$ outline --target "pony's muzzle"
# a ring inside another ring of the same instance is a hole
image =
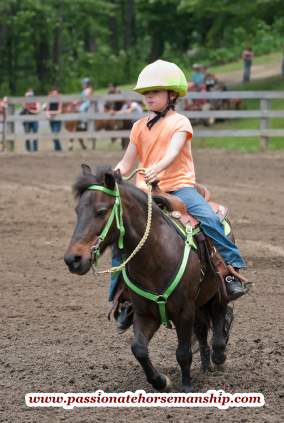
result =
[[[91,265],[91,261],[90,258],[86,258],[81,255],[77,254],[65,254],[64,259],[65,262],[68,267],[70,272],[76,274],[83,275],[89,271]]]

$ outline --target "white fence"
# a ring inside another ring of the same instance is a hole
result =
[[[259,119],[259,129],[228,130],[211,128],[202,129],[198,127],[195,131],[195,137],[259,137],[261,149],[267,149],[270,137],[280,137],[284,139],[284,128],[278,129],[271,129],[268,122],[272,118],[284,118],[284,110],[271,110],[271,100],[284,99],[284,92],[266,91],[248,92],[232,91],[191,93],[179,101],[178,111],[193,120],[223,119],[244,119],[255,118]],[[96,139],[105,138],[121,138],[125,140],[129,137],[129,129],[116,129],[123,126],[123,122],[130,122],[138,119],[144,114],[132,113],[122,113],[116,114],[102,111],[105,104],[110,102],[132,100],[141,101],[142,97],[138,94],[131,92],[125,92],[121,94],[94,95],[91,100],[91,105],[87,113],[64,113],[56,116],[56,121],[66,122],[75,121],[88,121],[88,130],[84,132],[75,132],[61,131],[59,135],[60,140],[69,139],[78,139],[91,140],[93,149],[96,144]],[[2,149],[14,150],[23,122],[39,122],[39,131],[36,135],[40,141],[43,137],[43,126],[48,131],[48,117],[44,111],[34,115],[21,115],[19,111],[19,105],[24,105],[27,100],[27,97],[9,97],[6,112],[2,117],[2,134],[1,139]],[[184,110],[185,100],[207,100],[213,104],[217,101],[222,105],[222,100],[236,100],[259,99],[259,108],[255,110],[207,110]],[[29,97],[28,102],[37,101],[43,104],[49,102],[57,102],[66,103],[82,101],[82,97],[73,95],[61,95],[57,97]],[[100,129],[103,125],[112,122],[114,130]],[[49,139],[52,137],[48,132]]]

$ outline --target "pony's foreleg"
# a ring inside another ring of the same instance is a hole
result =
[[[159,321],[156,321],[144,318],[141,316],[135,315],[134,320],[134,339],[131,347],[134,355],[138,361],[141,365],[145,373],[147,380],[156,390],[161,391],[166,390],[170,384],[170,380],[166,376],[161,373],[159,373],[152,363],[149,357],[148,349],[148,345],[155,332],[156,332],[160,325]]]
[[[176,321],[176,331],[178,339],[178,346],[176,352],[176,358],[180,366],[182,375],[182,392],[188,393],[193,391],[191,383],[191,368],[192,358],[191,341],[194,322],[194,305],[189,303],[185,315],[180,315],[177,323]]]
[[[226,358],[225,352],[228,336],[229,330],[224,326],[230,327],[234,316],[230,313],[228,313],[231,309],[226,305],[219,303],[218,299],[215,299],[211,304],[211,317],[213,325],[212,353],[212,360],[215,365],[220,366],[225,362]]]
[[[74,140],[75,139],[71,138],[70,137],[68,145],[68,149],[69,151],[73,151],[73,146]]]
[[[209,317],[203,307],[202,309],[198,310],[195,321],[194,327],[194,331],[199,343],[200,350],[201,364],[201,368],[205,373],[211,370],[210,349],[208,342],[208,331],[210,326]]]
[[[83,139],[81,138],[79,138],[78,141],[80,145],[83,150],[86,150],[87,148],[86,144],[85,144]]]

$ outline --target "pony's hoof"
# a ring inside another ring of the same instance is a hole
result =
[[[193,387],[192,385],[183,385],[182,390],[181,392],[184,393],[192,393],[194,392]]]
[[[206,366],[202,366],[201,369],[204,374],[207,374],[212,372],[213,370],[211,366],[212,365],[208,365]]]
[[[215,370],[221,372],[223,372],[225,369],[225,363],[221,363],[223,364],[215,364],[214,369]]]
[[[226,355],[222,352],[213,352],[211,359],[215,366],[219,366],[223,365],[226,360]]]
[[[161,392],[170,392],[171,386],[172,386],[171,381],[166,375],[162,374],[160,374],[158,380],[157,379],[153,385],[153,386],[155,389]]]
[[[170,392],[172,386],[172,382],[171,382],[170,378],[165,375],[163,375],[165,378],[166,384],[164,388],[164,391]]]

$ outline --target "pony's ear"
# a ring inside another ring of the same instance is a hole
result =
[[[115,186],[115,178],[113,174],[108,172],[109,173],[105,173],[104,178],[104,185],[109,189],[114,190]]]
[[[84,175],[88,175],[92,173],[90,166],[89,166],[86,164],[81,164],[82,174]]]

